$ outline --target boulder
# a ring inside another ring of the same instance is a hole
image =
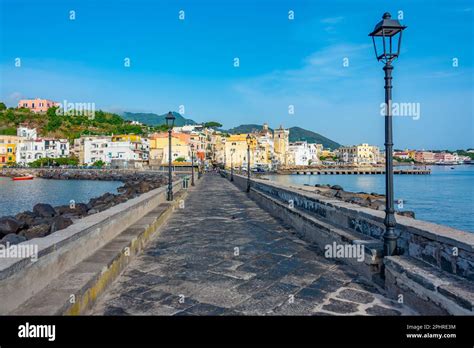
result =
[[[367,206],[369,202],[365,199],[361,197],[353,197],[348,200],[350,203],[359,204],[357,205]]]
[[[25,230],[23,230],[18,234],[22,236],[24,236],[26,239],[31,240],[30,239],[43,237],[50,234],[50,230],[51,226],[48,224],[41,224],[39,225],[33,226]]]
[[[408,217],[415,219],[415,212],[413,211],[400,211],[396,213],[399,215],[400,215]]]
[[[66,205],[58,206],[54,208],[57,214],[57,215],[61,215],[76,216],[83,216],[87,215],[87,212],[88,208],[86,204],[82,203],[79,203],[75,204],[74,208],[72,208],[68,205]]]
[[[58,216],[56,217],[55,217],[52,224],[51,225],[51,233],[64,229],[73,224],[72,220],[63,216]]]
[[[332,188],[330,189],[339,190],[343,190],[343,188],[339,185],[334,185],[330,187]]]
[[[17,233],[19,230],[21,226],[21,222],[16,219],[15,218],[10,216],[8,216],[0,218],[0,238],[11,233]]]
[[[57,215],[56,211],[55,210],[51,205],[43,203],[37,203],[33,208],[33,212],[37,215],[43,217],[53,217]]]
[[[8,234],[1,239],[0,243],[6,245],[8,242],[11,246],[12,245],[18,244],[27,240],[26,237],[13,233],[9,233],[11,234]]]
[[[370,203],[369,207],[376,210],[385,210],[385,201],[383,200],[371,200]]]
[[[33,225],[36,215],[32,212],[28,211],[23,211],[25,212],[18,213],[15,217],[22,225],[22,230],[23,228],[27,228],[32,225]]]

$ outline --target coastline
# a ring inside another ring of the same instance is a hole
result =
[[[36,178],[52,180],[84,180],[119,181],[124,184],[117,188],[117,193],[108,192],[96,197],[91,198],[87,203],[77,202],[66,205],[52,206],[48,202],[36,204],[31,210],[24,211],[12,216],[8,215],[0,217],[0,244],[11,245],[35,238],[41,238],[71,225],[82,218],[105,210],[159,187],[163,186],[167,183],[167,179],[162,173],[154,172],[125,171],[94,169],[65,169],[49,168],[45,169],[17,168],[1,168],[0,177],[14,177],[32,175]]]

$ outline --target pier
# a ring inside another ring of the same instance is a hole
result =
[[[276,172],[279,174],[311,175],[385,175],[385,168],[365,168],[343,169],[337,169],[325,168],[323,169],[283,169]],[[431,169],[395,169],[393,174],[402,175],[427,175],[431,174]]]
[[[175,201],[166,201],[166,187],[160,187],[128,201],[80,220],[63,230],[31,242],[40,244],[38,258],[34,263],[24,259],[0,259],[0,313],[19,315],[168,315],[391,315],[472,315],[474,311],[472,280],[474,253],[474,235],[469,233],[403,216],[397,216],[398,256],[383,256],[383,212],[306,191],[299,187],[252,178],[250,192],[246,192],[247,178],[236,173],[232,182],[228,172],[203,174],[194,187],[188,187],[178,178],[174,183]],[[457,250],[452,255],[445,250]]]

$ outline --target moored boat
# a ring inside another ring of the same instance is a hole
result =
[[[22,176],[18,177],[12,177],[12,180],[17,181],[28,180],[32,180],[35,178],[32,176]]]

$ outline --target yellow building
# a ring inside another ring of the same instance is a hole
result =
[[[289,141],[289,130],[285,129],[280,124],[280,128],[274,130],[274,152],[275,156],[281,165],[288,165],[288,159],[289,153],[288,155]]]
[[[225,148],[226,168],[231,168],[231,162],[234,168],[240,168],[247,165],[247,134],[235,134],[227,138],[225,144]],[[255,138],[252,138],[251,148],[250,165],[253,165],[255,161],[254,158],[254,154],[256,146],[256,142]]]
[[[160,165],[169,162],[169,144],[168,133],[166,132],[164,133],[157,133],[150,137],[149,142],[150,149],[149,162],[150,165]],[[174,161],[179,158],[184,158],[185,161],[191,161],[191,155],[190,148],[189,135],[182,133],[173,133],[171,138],[172,156],[172,160]]]
[[[20,139],[16,136],[0,135],[0,167],[3,167],[7,165],[16,163],[16,155],[17,145]]]
[[[128,141],[132,143],[140,142],[141,141],[141,137],[138,135],[130,134],[127,134],[123,135],[118,135],[112,136],[112,142],[115,142]]]
[[[346,163],[353,165],[370,165],[378,163],[380,156],[379,148],[376,146],[372,146],[368,144],[364,143],[359,145],[343,147],[340,147],[337,152],[339,159]]]
[[[409,154],[408,155],[409,158],[414,160],[415,158],[415,156],[417,151],[415,150],[407,150],[405,151]]]

